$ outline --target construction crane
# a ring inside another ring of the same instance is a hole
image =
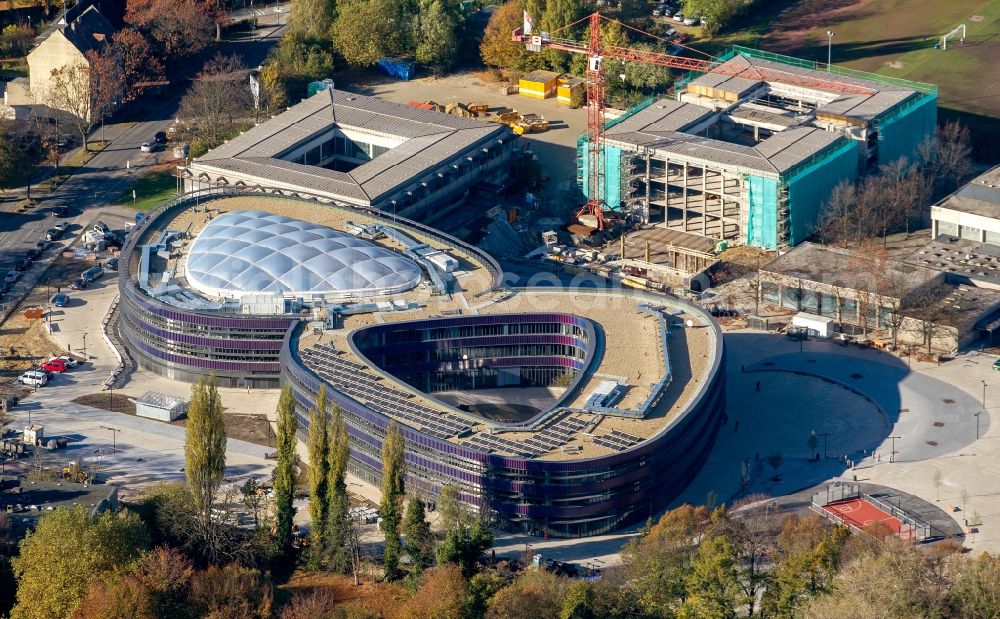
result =
[[[536,52],[549,49],[587,55],[586,85],[587,105],[586,182],[588,202],[577,213],[577,220],[587,214],[596,220],[598,229],[603,230],[606,222],[604,197],[605,185],[605,91],[604,62],[607,58],[629,62],[641,62],[675,69],[705,73],[709,72],[759,81],[773,81],[845,94],[872,95],[875,91],[857,82],[828,80],[820,76],[788,71],[773,67],[733,66],[692,48],[681,47],[706,56],[704,60],[648,50],[602,44],[601,20],[620,24],[625,28],[662,41],[660,38],[603,16],[596,12],[550,33],[534,34],[530,17],[525,11],[524,25],[512,33],[513,41],[524,44],[529,51]],[[554,36],[579,24],[589,21],[589,39],[585,42]]]

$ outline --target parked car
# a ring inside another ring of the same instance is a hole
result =
[[[30,258],[26,257],[17,262],[15,266],[15,270],[18,271],[23,272],[28,270],[32,264],[32,260]]]
[[[140,148],[141,152],[151,153],[159,150],[163,146],[155,141],[146,141],[141,144]]]
[[[61,218],[68,216],[68,207],[64,206],[57,206],[52,208],[48,212],[49,215]]]
[[[46,237],[45,238],[49,241],[54,241],[60,239],[63,233],[63,230],[54,227],[49,229],[46,233]]]
[[[79,361],[72,357],[67,355],[68,356],[64,356],[53,358],[54,359],[58,359],[63,361],[69,369],[70,368],[76,367],[79,365]]]
[[[64,232],[68,229],[69,225],[67,222],[60,222],[54,225],[52,228],[57,229],[63,232]],[[66,207],[61,207],[64,208]]]
[[[695,26],[700,22],[700,18],[696,16],[692,17],[688,17],[684,19],[682,23],[686,26]]]
[[[165,131],[160,131],[155,134],[154,138],[154,142],[158,144],[166,144],[167,140],[167,135]]]
[[[73,290],[82,290],[86,288],[89,284],[89,282],[81,278],[77,278],[71,282],[70,287]]]
[[[42,365],[42,369],[48,372],[52,372],[59,373],[65,372],[68,368],[65,362],[61,359],[53,359]]]
[[[33,261],[37,260],[41,256],[42,250],[37,247],[30,249],[26,252],[26,258]]]
[[[118,271],[119,262],[119,258],[113,258],[109,260],[105,263],[105,268],[110,271]]]
[[[669,7],[663,7],[662,10],[662,15],[665,17],[671,17],[675,11]]]
[[[100,266],[96,266],[84,271],[81,275],[81,279],[87,281],[87,283],[91,283],[102,277],[104,275],[104,271]]]
[[[61,308],[65,307],[69,303],[70,299],[69,295],[65,293],[60,292],[52,297],[51,302],[54,307]]]
[[[21,274],[19,271],[11,270],[6,273],[5,277],[5,281],[12,284],[20,278]]]
[[[25,385],[32,386],[44,386],[48,381],[48,377],[46,373],[34,370],[30,370],[25,372],[18,378],[18,382]]]
[[[992,364],[992,369],[996,371],[1000,371],[1000,359],[999,359]]]
[[[5,280],[0,281],[0,294],[9,292],[13,287],[13,282]]]
[[[673,21],[679,22],[683,22],[685,18],[683,14],[684,13],[679,12],[673,15]]]

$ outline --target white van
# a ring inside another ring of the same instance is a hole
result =
[[[22,384],[30,386],[36,386],[41,387],[46,385],[48,381],[48,377],[45,372],[34,370],[24,372],[19,378],[18,381]]]

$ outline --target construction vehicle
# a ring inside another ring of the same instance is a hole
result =
[[[825,89],[844,94],[872,95],[875,91],[859,83],[826,80],[821,75],[809,76],[791,75],[782,70],[756,67],[750,76],[743,67],[730,67],[711,55],[636,29],[605,17],[598,12],[549,32],[533,33],[529,14],[525,12],[524,26],[513,31],[512,41],[525,45],[528,51],[535,52],[551,49],[587,55],[586,86],[588,116],[585,155],[587,163],[586,194],[589,200],[578,212],[578,219],[586,215],[596,221],[598,229],[605,229],[605,132],[606,128],[605,115],[605,60],[610,59],[651,64],[686,71],[703,73],[712,72],[722,75],[763,80],[780,77],[782,81],[806,88],[821,86]],[[602,21],[612,22],[655,39],[661,43],[703,55],[706,59],[685,57],[643,49],[604,45],[601,33]],[[589,25],[588,41],[576,41],[566,37],[566,31],[585,22]],[[609,217],[616,217],[615,213],[608,211]]]
[[[68,465],[62,468],[61,479],[78,483],[87,483],[90,479],[90,475],[87,471],[80,467],[77,461],[70,461]]]

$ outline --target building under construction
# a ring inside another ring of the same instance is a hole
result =
[[[691,74],[678,82],[674,98],[647,101],[606,125],[604,196],[607,206],[636,223],[650,224],[714,239],[774,249],[797,245],[813,233],[832,188],[842,180],[853,180],[905,155],[913,159],[919,143],[933,134],[936,121],[937,87],[738,47],[718,58],[719,64],[706,73]],[[578,147],[578,179],[586,194],[587,161],[584,136]]]

